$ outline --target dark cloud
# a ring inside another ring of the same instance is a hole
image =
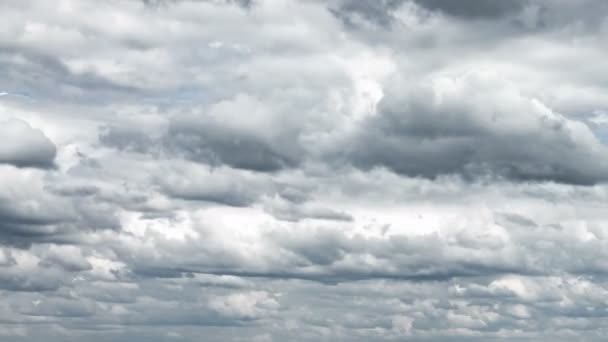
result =
[[[377,116],[370,117],[348,144],[350,148],[348,157],[356,166],[368,169],[377,166],[384,166],[396,172],[410,176],[434,178],[447,174],[458,174],[467,179],[477,179],[489,176],[496,176],[518,181],[551,181],[583,185],[593,185],[608,180],[608,165],[602,161],[605,148],[583,123],[569,120],[552,111],[533,99],[526,98],[498,80],[471,75],[461,79],[444,79],[445,85],[452,88],[446,91],[439,82],[430,88],[417,89],[409,93],[390,93],[381,102]]]
[[[62,230],[58,227],[64,222],[70,220],[69,214],[64,211],[66,209],[59,206],[53,206],[43,202],[34,202],[35,208],[28,207],[27,202],[15,203],[11,203],[3,199],[0,203],[0,240],[9,241],[18,244],[27,243],[32,239],[48,237],[58,233]]]
[[[116,206],[100,201],[96,198],[76,192],[63,193],[60,197],[53,191],[54,187],[46,187],[41,184],[40,174],[34,171],[25,177],[21,176],[22,169],[7,169],[0,169],[4,179],[10,180],[0,192],[0,243],[26,248],[35,243],[54,242],[58,243],[79,242],[81,233],[89,231],[111,229],[118,229],[120,225],[116,215],[117,210]]]
[[[262,133],[243,128],[235,127],[204,115],[198,117],[186,117],[173,120],[162,137],[153,137],[142,131],[131,128],[106,128],[99,134],[99,141],[104,145],[127,151],[158,155],[173,155],[199,163],[219,167],[224,165],[239,169],[260,172],[273,172],[295,167],[304,159],[302,148],[296,142],[297,136],[289,136],[287,132],[277,137],[271,138]]]
[[[469,0],[461,1],[439,0],[413,0],[412,2],[420,8],[429,11],[464,19],[496,19],[519,12],[524,9],[526,5],[531,3],[527,0],[499,1]],[[398,19],[395,13],[401,7],[410,2],[403,0],[384,0],[371,2],[351,0],[338,0],[330,2],[329,10],[334,16],[340,20],[348,27],[356,27],[363,22],[367,22],[372,23],[380,27],[390,29]]]
[[[179,120],[172,123],[166,138],[168,148],[177,154],[190,160],[218,166],[224,164],[236,168],[262,172],[272,172],[296,166],[299,162],[301,157],[296,150],[290,151],[288,145],[281,145],[282,141],[269,141],[265,138],[246,131],[230,128],[220,123],[209,120],[205,122],[196,121],[192,120]]]
[[[432,11],[437,11],[449,15],[466,19],[499,18],[521,10],[531,1],[525,0],[497,1],[471,0],[458,1],[442,0],[413,0],[417,5]]]

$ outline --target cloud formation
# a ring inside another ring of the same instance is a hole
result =
[[[0,148],[0,163],[13,165],[19,167],[27,167],[48,168],[52,167],[56,154],[56,146],[44,134],[41,130],[33,128],[24,121],[16,119],[0,122],[0,132],[5,140]]]
[[[606,181],[608,174],[608,165],[603,158],[608,151],[584,123],[569,119],[555,112],[535,98],[526,98],[511,84],[490,74],[475,72],[458,77],[442,77],[430,80],[428,84],[410,89],[396,86],[394,91],[390,89],[380,103],[378,114],[367,119],[353,138],[348,158],[356,165],[365,168],[376,166],[385,166],[397,172],[411,176],[436,177],[443,174],[459,174],[469,179],[495,175],[518,181],[549,180],[562,183],[590,185]]]
[[[606,113],[607,7],[604,1],[486,1],[392,0],[120,1],[64,0],[57,2],[8,0],[0,4],[0,142],[0,341],[199,341],[202,335],[209,341],[487,341],[604,341],[607,331],[608,174]]]

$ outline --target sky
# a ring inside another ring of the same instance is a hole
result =
[[[604,341],[608,331],[608,2],[602,0],[325,0],[0,0],[0,321],[0,341],[31,342],[214,341]]]

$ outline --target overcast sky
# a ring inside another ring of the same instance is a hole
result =
[[[30,342],[225,341],[606,341],[608,325],[608,0],[79,0],[2,0],[0,27],[0,341]]]

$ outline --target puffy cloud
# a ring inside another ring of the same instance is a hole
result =
[[[13,165],[19,167],[27,167],[48,168],[53,167],[56,154],[56,146],[48,139],[41,130],[33,128],[24,121],[16,119],[0,122],[0,134],[3,138],[3,143],[0,149],[0,163]]]
[[[411,176],[434,177],[444,174],[459,174],[467,178],[498,176],[516,180],[549,180],[566,183],[589,185],[605,181],[608,174],[608,167],[602,158],[608,151],[584,123],[568,119],[562,115],[553,111],[537,99],[525,96],[509,83],[491,74],[473,72],[459,77],[440,77],[431,79],[428,84],[408,90],[398,86],[388,91],[380,104],[379,113],[367,119],[351,140],[346,158],[351,159],[354,165],[365,168],[385,166],[397,172]]]

